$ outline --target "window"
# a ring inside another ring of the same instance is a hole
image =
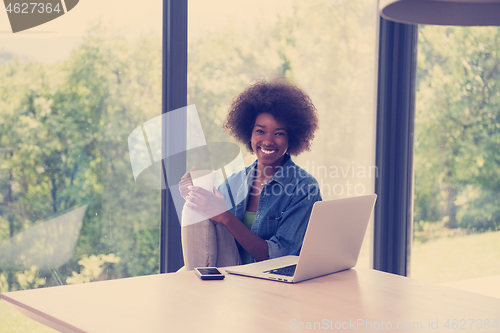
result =
[[[100,2],[89,0],[77,4],[71,11],[52,21],[26,31],[13,34],[2,34],[0,98],[0,291],[9,291],[150,274],[159,272],[160,191],[141,188],[135,184],[128,152],[127,139],[130,133],[149,119],[161,114],[162,3],[157,1],[144,1],[139,4],[124,5],[119,1]],[[11,31],[6,13],[2,12],[2,31]]]
[[[419,31],[416,116],[415,123],[415,143],[414,232],[411,259],[411,277],[441,283],[454,281],[450,285],[463,286],[479,282],[470,279],[500,274],[500,231],[500,214],[498,196],[500,190],[498,173],[499,165],[498,149],[500,142],[500,117],[499,110],[500,82],[498,53],[500,36],[500,30],[495,27],[466,27],[420,26]]]
[[[145,1],[139,6],[113,1],[103,3],[87,0],[59,18],[29,31],[1,36],[3,48],[0,52],[1,90],[0,113],[0,252],[0,286],[2,291],[34,288],[155,273],[160,270],[159,258],[160,190],[140,189],[134,181],[127,146],[127,136],[148,120],[161,114],[161,42],[162,14],[161,1]],[[211,2],[190,0],[188,100],[197,106],[207,141],[227,140],[220,127],[230,100],[255,78],[282,75],[299,84],[310,94],[318,109],[321,123],[312,151],[295,160],[319,180],[324,200],[373,192],[373,183],[378,174],[373,162],[376,28],[376,3],[368,0],[319,1],[254,1],[246,5],[232,1]],[[366,245],[360,265],[368,265],[369,257]],[[3,31],[10,30],[4,13]],[[245,154],[246,162],[250,163],[253,157]]]
[[[293,160],[318,179],[324,200],[373,193],[373,185],[379,171],[374,167],[376,22],[376,1],[257,1],[247,2],[190,0],[189,8],[188,104],[195,104],[208,142],[231,140],[221,129],[229,104],[233,98],[256,79],[283,76],[298,84],[309,93],[319,112],[320,128],[316,135],[311,152],[301,154]],[[368,232],[359,265],[369,267],[370,234]],[[246,166],[256,159],[242,147]]]

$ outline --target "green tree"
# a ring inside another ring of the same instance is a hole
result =
[[[84,204],[89,204],[74,257],[59,270],[63,277],[80,271],[79,260],[89,255],[113,254],[122,259],[106,266],[107,270],[100,278],[121,277],[159,272],[159,192],[141,189],[135,185],[128,155],[127,139],[130,132],[145,121],[161,113],[161,40],[159,36],[144,36],[133,42],[112,35],[97,23],[89,32],[80,46],[75,49],[68,60],[55,66],[44,66],[18,59],[8,61],[0,67],[3,79],[0,86],[2,119],[0,137],[2,159],[0,181],[2,192],[0,211],[0,242],[36,224],[41,220]],[[6,271],[9,290],[21,288],[13,271]],[[49,284],[54,284],[48,272],[38,272]]]
[[[415,189],[415,220],[444,221],[449,228],[459,227],[483,229],[497,229],[500,225],[500,211],[495,193],[500,190],[499,158],[498,154],[500,139],[499,123],[500,117],[499,65],[498,50],[500,38],[500,30],[494,27],[474,28],[442,27],[426,26],[420,29],[419,40],[420,44],[416,126]]]

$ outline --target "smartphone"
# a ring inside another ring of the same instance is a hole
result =
[[[198,276],[203,280],[220,280],[224,279],[225,276],[215,267],[197,267],[199,268],[194,268],[195,271]]]

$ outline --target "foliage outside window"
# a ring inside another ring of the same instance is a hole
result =
[[[373,185],[378,174],[374,164],[376,20],[376,2],[367,0],[313,1],[278,1],[280,6],[263,1],[252,2],[247,8],[242,5],[236,9],[223,1],[212,1],[208,7],[202,7],[205,2],[192,0],[189,4],[190,21],[188,77],[188,104],[196,104],[207,141],[219,141],[232,140],[222,132],[221,127],[231,100],[256,79],[283,76],[299,85],[310,95],[318,110],[320,126],[310,152],[293,157],[294,161],[318,179],[323,200],[373,193]],[[369,267],[369,235],[368,231],[359,266]],[[250,164],[256,159],[242,147],[246,165]],[[218,15],[223,8],[225,16],[233,18],[224,25]],[[263,12],[270,15],[274,9],[276,16],[268,20],[262,20]],[[241,11],[255,11],[256,15],[242,15]],[[202,21],[204,29],[192,27]],[[188,169],[196,162],[188,160]]]
[[[52,270],[31,266],[11,268],[0,267],[0,286],[2,291],[57,285],[57,276],[65,283],[110,279],[158,272],[159,234],[159,192],[137,188],[133,181],[127,147],[127,136],[133,129],[161,113],[161,38],[155,33],[135,39],[126,39],[115,30],[109,30],[102,24],[95,24],[68,58],[55,64],[42,64],[10,52],[2,51],[0,69],[3,79],[1,83],[0,164],[0,243],[8,245],[11,239],[35,226],[80,207],[87,206],[74,254],[67,263]],[[354,194],[354,186],[359,184],[358,194],[372,193],[375,174],[373,166],[373,121],[376,5],[369,0],[332,2],[315,0],[286,2],[288,7],[276,10],[276,17],[268,22],[255,18],[248,29],[223,26],[189,38],[189,102],[197,105],[208,142],[224,140],[220,127],[230,100],[254,79],[282,75],[296,82],[309,92],[320,113],[321,127],[311,153],[296,160],[322,183],[323,198],[327,199]]]
[[[128,157],[127,137],[134,128],[161,112],[161,41],[159,36],[146,36],[130,41],[112,34],[99,24],[95,24],[66,60],[54,65],[42,64],[8,52],[2,52],[0,99],[0,249],[5,257],[9,255],[9,248],[13,238],[22,236],[35,226],[41,226],[49,220],[83,206],[87,207],[74,253],[69,261],[61,266],[38,268],[30,263],[29,257],[13,267],[4,261],[0,266],[0,289],[4,291],[58,285],[58,276],[63,284],[89,279],[76,277],[97,264],[102,272],[91,280],[99,280],[157,273],[159,268],[159,192],[143,190],[135,186]],[[42,251],[55,244],[38,244],[44,236],[39,234],[30,241]],[[94,257],[101,259],[98,263],[87,260]],[[36,255],[28,252],[22,256]],[[47,255],[58,256],[47,251]]]
[[[412,252],[412,276],[436,282],[441,282],[500,274],[500,203],[498,194],[500,190],[500,77],[499,69],[500,29],[493,27],[456,27],[422,26],[419,30],[419,40],[415,151],[414,244]]]

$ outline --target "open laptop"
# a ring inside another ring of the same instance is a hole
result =
[[[299,256],[286,256],[250,264],[231,267],[226,269],[228,273],[292,283],[298,282],[352,268],[356,265],[364,236],[376,199],[376,194],[354,197],[327,201],[319,201],[314,204],[307,229]]]

